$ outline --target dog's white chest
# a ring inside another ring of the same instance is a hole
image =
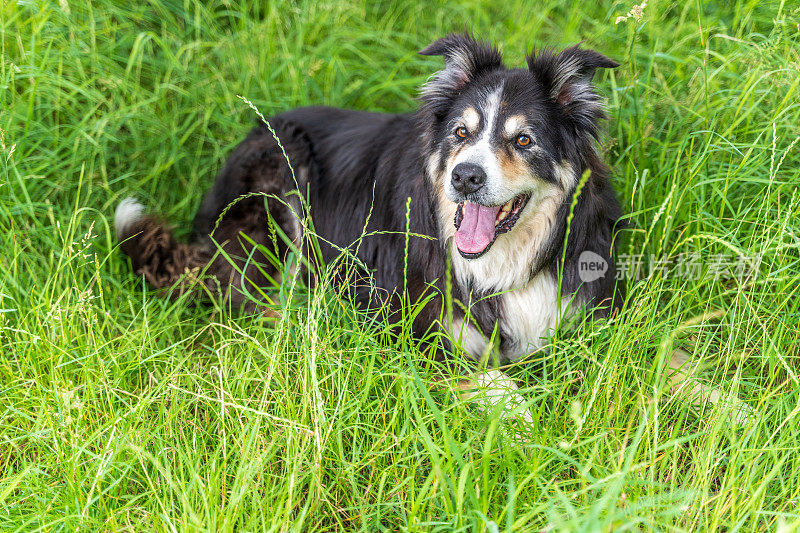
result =
[[[562,301],[562,309],[559,309],[557,294],[558,288],[556,282],[549,272],[542,272],[522,288],[510,291],[501,295],[501,304],[502,312],[498,322],[504,338],[503,355],[513,360],[528,354],[544,345],[548,336],[557,325],[559,316],[564,312]]]
[[[543,272],[521,288],[505,292],[500,295],[500,315],[498,319],[498,326],[503,338],[502,355],[507,358],[513,360],[533,352],[546,344],[547,338],[558,323],[559,316],[563,316],[567,302],[564,298],[559,310],[557,294],[558,288],[553,277],[547,272]],[[460,320],[454,324],[452,333],[464,350],[477,359],[485,353],[489,341],[472,325],[466,325]]]

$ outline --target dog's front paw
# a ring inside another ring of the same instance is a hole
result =
[[[475,374],[471,379],[462,381],[458,385],[459,395],[461,399],[470,401],[483,411],[498,409],[502,418],[516,418],[529,425],[533,425],[533,417],[526,405],[526,400],[518,391],[518,386],[507,374],[495,369],[491,369]]]

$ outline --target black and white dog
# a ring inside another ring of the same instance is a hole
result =
[[[362,306],[397,309],[405,288],[412,302],[434,295],[414,320],[414,333],[421,336],[434,327],[444,326],[467,353],[476,359],[488,352],[491,334],[502,359],[513,360],[542,347],[563,315],[584,308],[603,316],[621,304],[621,291],[614,281],[613,238],[621,211],[596,145],[605,109],[591,82],[597,68],[615,68],[619,64],[595,51],[572,47],[559,52],[545,51],[528,56],[528,68],[506,69],[498,49],[454,33],[429,45],[420,54],[444,56],[445,66],[422,89],[420,110],[412,114],[394,115],[318,107],[297,109],[269,118],[292,166],[264,123],[253,129],[228,160],[195,218],[195,242],[182,245],[157,218],[144,216],[142,206],[130,198],[118,205],[115,222],[122,250],[130,256],[134,269],[156,287],[174,286],[188,271],[203,270],[208,288],[224,288],[233,305],[243,304],[248,287],[264,286],[277,269],[259,258],[256,244],[273,249],[278,258],[303,241],[305,204],[320,244],[324,261],[331,261],[347,249],[370,271],[371,283],[350,283],[355,300]],[[453,317],[440,321],[448,273],[452,278]],[[582,277],[581,264],[587,257],[604,264],[606,275]],[[270,218],[288,238],[275,240]],[[496,380],[501,375],[490,372],[487,379]],[[308,199],[302,206],[297,191]]]

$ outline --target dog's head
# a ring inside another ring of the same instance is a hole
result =
[[[598,135],[598,124],[604,116],[603,105],[591,82],[597,68],[615,68],[617,63],[597,52],[575,46],[557,53],[549,50],[528,56],[528,69],[506,69],[498,50],[464,35],[454,34],[438,40],[420,52],[424,55],[442,55],[446,66],[423,87],[421,97],[430,149],[427,171],[438,197],[438,208],[443,221],[450,219],[444,237],[452,237],[461,256],[469,260],[509,253],[504,250],[513,246],[545,246],[545,226],[552,225],[555,210],[574,189],[589,152],[594,153],[593,139]],[[529,253],[526,258],[516,258],[518,262],[532,261],[535,254]]]

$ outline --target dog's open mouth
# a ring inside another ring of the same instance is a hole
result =
[[[458,205],[454,221],[456,229],[455,236],[455,242],[460,254],[464,257],[470,259],[479,257],[486,253],[499,235],[510,231],[518,220],[523,209],[531,197],[527,194],[520,194],[501,206],[486,206],[469,202],[463,202]]]

